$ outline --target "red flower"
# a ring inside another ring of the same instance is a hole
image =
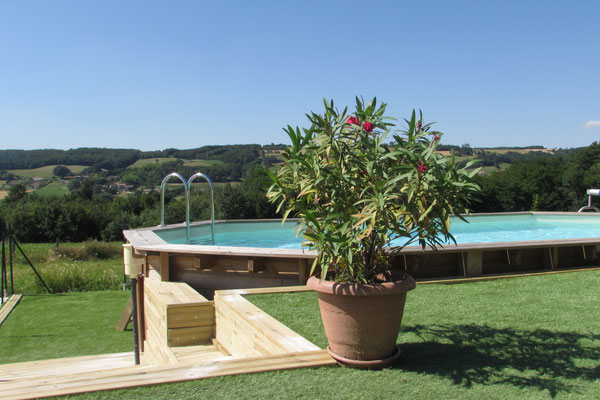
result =
[[[363,125],[363,127],[366,132],[370,132],[374,129],[374,125],[373,124],[369,122],[365,122]]]
[[[348,118],[347,123],[350,124],[358,125],[359,123],[358,119],[356,117],[352,116]]]
[[[423,162],[419,162],[418,168],[418,172],[423,173],[427,171],[427,166]]]
[[[417,130],[421,130],[422,128],[422,122],[419,121],[417,124]]]
[[[433,139],[433,141],[434,143],[438,141],[439,139],[439,138],[436,134]]]

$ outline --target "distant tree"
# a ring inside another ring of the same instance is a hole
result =
[[[9,203],[14,203],[20,200],[26,196],[27,194],[26,187],[25,185],[20,183],[13,186],[9,189],[7,196],[4,200]]]
[[[472,156],[473,154],[473,150],[470,145],[471,144],[466,143],[462,145],[460,151],[463,156]]]
[[[573,208],[577,208],[586,203],[587,198],[586,191],[588,189],[600,187],[600,145],[595,142],[586,148],[580,149],[570,157],[563,175],[564,181],[564,185],[567,189],[567,194],[571,200]]]
[[[62,165],[57,165],[53,170],[53,175],[62,178],[68,175],[72,174],[71,170],[68,168]]]
[[[91,179],[84,179],[79,187],[77,194],[78,196],[85,200],[90,200],[93,198],[94,192],[95,181]]]
[[[5,170],[0,170],[0,180],[4,180],[8,182],[14,180],[18,178],[13,174]]]

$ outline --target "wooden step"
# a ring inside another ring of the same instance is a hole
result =
[[[0,388],[2,383],[16,380],[27,379],[34,379],[39,377],[43,377],[64,375],[94,371],[99,371],[134,366],[134,356],[133,352],[127,352],[123,353],[119,353],[87,356],[73,357],[25,362],[8,364],[0,364]]]
[[[13,294],[3,303],[0,309],[0,327],[12,311],[20,301],[23,295],[21,294]]]
[[[219,376],[306,367],[314,367],[330,365],[336,365],[334,361],[325,350],[313,351],[270,356],[238,359],[229,359],[205,363],[195,362],[188,362],[175,365],[150,367],[146,366],[137,366],[59,375],[38,376],[34,384],[30,377],[0,382],[0,399],[30,399],[49,396],[54,396],[113,389],[159,384],[192,380]]]

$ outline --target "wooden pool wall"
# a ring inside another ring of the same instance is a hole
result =
[[[132,231],[125,231],[125,235],[137,253],[145,256],[149,274],[158,274],[163,281],[185,282],[208,298],[212,298],[214,290],[305,285],[315,255],[312,251],[167,244],[153,234],[151,228]],[[411,274],[416,279],[483,276],[490,274],[546,270],[600,265],[600,238],[587,238],[556,241],[532,241],[454,245],[434,250],[411,246],[392,253],[392,268]]]

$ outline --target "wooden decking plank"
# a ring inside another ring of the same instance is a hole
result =
[[[0,327],[3,323],[8,317],[12,311],[20,301],[23,295],[21,294],[12,294],[5,302],[1,307],[0,310]]]
[[[222,295],[237,294],[243,295],[260,294],[279,293],[290,292],[302,292],[314,290],[304,286],[295,286],[273,287],[257,288],[241,289],[219,290],[216,291],[216,294]]]
[[[315,350],[320,349],[318,347],[286,326],[239,295],[229,295],[225,296],[218,296],[218,301],[224,302],[228,305],[230,310],[241,316],[258,331],[275,342],[286,352],[297,352]]]
[[[325,350],[297,353],[265,357],[234,359],[212,362],[206,364],[196,363],[188,363],[162,367],[148,367],[140,366],[123,368],[100,372],[89,372],[78,374],[51,377],[36,380],[34,388],[28,379],[14,382],[0,383],[0,399],[29,399],[47,396],[65,395],[78,393],[167,383],[191,380],[228,375],[269,371],[281,369],[335,365],[335,361],[329,356]]]
[[[4,364],[0,364],[0,382],[25,378],[29,379],[42,376],[53,376],[68,373],[88,371],[134,366],[134,356],[132,352],[120,353],[86,356],[72,357],[57,359],[31,361],[18,363]]]
[[[248,321],[234,313],[224,302],[218,302],[216,313],[216,337],[224,348],[234,356],[239,357],[265,356],[276,354],[282,354],[286,352],[279,344],[255,329]]]
[[[495,274],[464,278],[463,277],[451,278],[441,278],[433,279],[429,278],[416,280],[416,284],[456,284],[474,282],[479,282],[500,279],[523,277],[528,277],[546,275],[575,272],[594,271],[600,271],[600,267],[585,267],[581,268],[573,268],[556,270],[530,271]]]

